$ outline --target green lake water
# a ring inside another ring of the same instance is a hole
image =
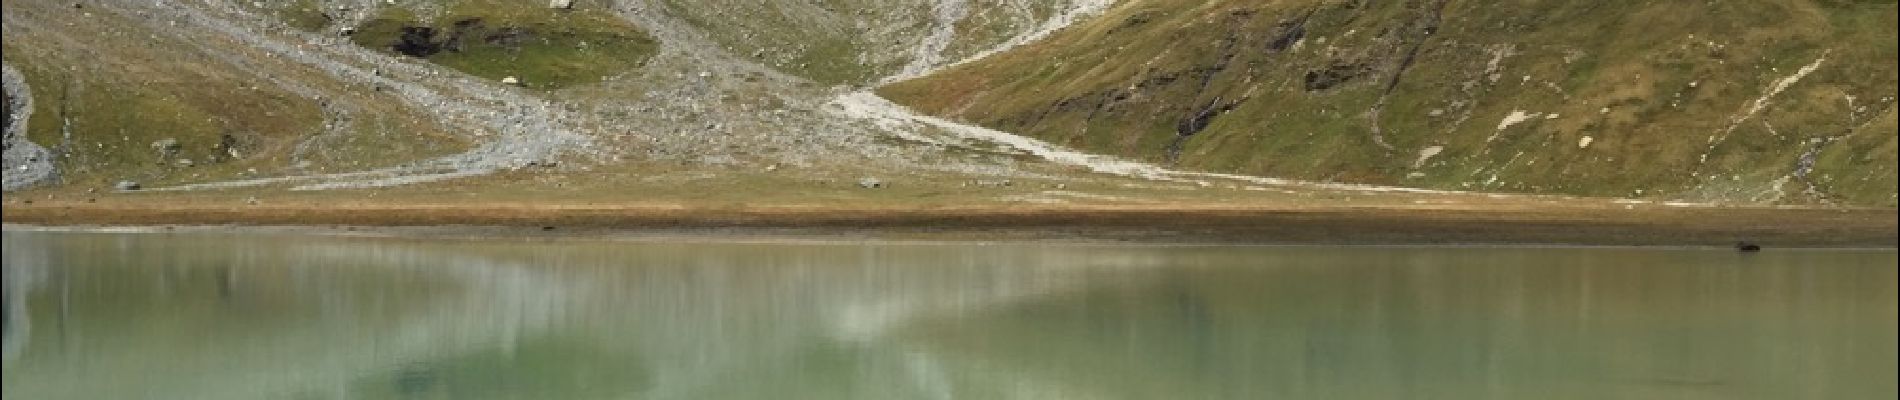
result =
[[[72,233],[8,230],[5,236],[5,399],[1666,399],[1895,399],[1896,393],[1896,251],[1770,249],[1757,255],[1704,249],[1562,248],[1150,246],[948,243],[715,243],[499,239],[461,240],[218,233]]]

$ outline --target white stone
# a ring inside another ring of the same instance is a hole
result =
[[[1429,146],[1419,150],[1418,155],[1412,167],[1415,169],[1423,167],[1430,159],[1439,154],[1444,150],[1444,146]]]
[[[1513,125],[1533,119],[1540,116],[1540,113],[1528,113],[1522,110],[1515,110],[1501,120],[1496,129],[1500,131],[1508,128]]]

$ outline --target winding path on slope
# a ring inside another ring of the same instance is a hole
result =
[[[130,18],[154,23],[179,22],[177,26],[196,29],[174,29],[184,37],[199,36],[208,41],[230,41],[268,55],[318,70],[339,81],[368,83],[384,87],[411,106],[427,110],[441,123],[478,142],[474,148],[462,153],[391,167],[344,173],[300,175],[173,186],[153,190],[199,190],[295,183],[291,190],[313,190],[394,186],[482,175],[517,166],[553,159],[588,148],[593,138],[581,132],[574,116],[551,102],[517,90],[455,74],[441,74],[436,67],[381,54],[336,38],[306,32],[274,33],[283,31],[263,17],[224,3],[154,3],[124,2],[121,6],[170,18]]]
[[[906,138],[941,143],[975,141],[1005,146],[1059,164],[1078,166],[1097,173],[1153,180],[1193,183],[1208,186],[1218,181],[1248,185],[1281,186],[1335,190],[1448,194],[1461,192],[1382,186],[1312,182],[1244,175],[1174,170],[1151,164],[1078,151],[1020,135],[919,113],[875,94],[872,88],[839,95],[831,100],[829,110],[847,118],[866,120]],[[979,60],[1043,38],[1078,22],[1100,14],[1113,4],[1114,0],[1079,0],[1034,29],[1016,36],[1001,44],[961,60],[924,67],[911,66],[879,82],[886,84],[927,75],[948,68]],[[931,59],[920,55],[939,54],[949,38],[934,34],[914,51],[923,60]],[[960,4],[962,0],[941,0],[937,10],[955,15],[961,14],[961,7],[944,4]],[[950,138],[932,138],[929,132],[940,132],[955,135]],[[940,20],[939,24],[955,24],[955,20]]]

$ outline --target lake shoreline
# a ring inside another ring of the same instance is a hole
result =
[[[42,225],[5,223],[1,231],[51,233],[267,235],[406,240],[572,242],[794,245],[837,245],[870,244],[917,246],[942,245],[1036,245],[1138,247],[1353,247],[1376,248],[1491,248],[1585,249],[1730,250],[1733,244],[1653,244],[1649,245],[1570,243],[1507,242],[1414,242],[1222,241],[1191,237],[1165,237],[1165,232],[1153,232],[1146,236],[1077,235],[1054,231],[1028,231],[992,232],[863,230],[856,231],[785,228],[719,228],[581,229],[550,232],[528,227],[490,226],[324,226],[302,225]],[[1770,250],[1830,251],[1893,251],[1900,246],[1838,244],[1777,246]]]
[[[609,240],[832,241],[998,241],[1153,244],[1368,245],[1478,245],[1694,247],[1725,247],[1742,240],[1771,247],[1860,248],[1895,248],[1900,239],[1895,209],[1855,209],[1712,207],[1625,209],[1568,208],[1491,210],[1446,208],[1346,207],[1267,208],[1241,207],[1140,208],[1132,207],[991,207],[912,209],[781,207],[711,209],[619,206],[408,205],[319,207],[303,206],[137,207],[72,204],[6,205],[3,215],[9,229],[140,231],[219,231],[426,237],[605,239]]]

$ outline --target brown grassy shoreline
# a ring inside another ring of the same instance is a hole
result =
[[[57,226],[147,226],[202,225],[342,227],[435,227],[465,232],[575,236],[610,235],[644,232],[692,232],[709,235],[845,236],[871,238],[1006,240],[1095,240],[1176,243],[1325,244],[1521,244],[1679,246],[1723,246],[1742,240],[1783,247],[1895,247],[1900,240],[1896,209],[1816,209],[1709,207],[1654,207],[1635,209],[1576,207],[1496,209],[1402,207],[1038,206],[996,206],[901,208],[801,206],[701,208],[675,205],[417,204],[407,205],[337,204],[298,204],[239,206],[197,204],[144,206],[74,202],[7,204],[3,214],[6,223]]]

